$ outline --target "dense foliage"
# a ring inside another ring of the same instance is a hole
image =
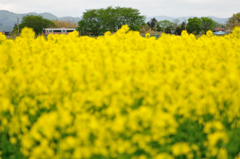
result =
[[[100,34],[104,34],[104,32],[108,31],[115,32],[119,29],[120,29],[122,25],[127,25],[129,26],[131,30],[137,30],[139,31],[141,27],[144,23],[145,17],[141,15],[140,14],[139,10],[136,9],[123,7],[124,8],[118,7],[109,7],[105,9],[90,9],[83,13],[82,20],[78,22],[79,27],[77,29],[81,34],[82,35],[86,35],[91,34],[97,36]]]
[[[186,26],[186,30],[187,28],[188,33],[199,34],[201,31],[201,19],[196,17],[192,17],[194,18],[190,18],[189,17],[188,22]]]
[[[42,34],[43,27],[44,28],[51,27],[55,27],[55,25],[53,21],[46,19],[41,16],[35,15],[27,15],[23,17],[21,22],[19,26],[19,31],[21,32],[21,31],[24,27],[28,27],[33,29],[36,34]],[[18,26],[16,25],[15,25],[12,32],[13,32],[17,33],[18,29]]]
[[[197,35],[201,33],[199,32],[204,32],[202,33],[206,34],[208,30],[213,30],[215,26],[216,27],[220,27],[221,25],[210,18],[208,17],[202,17],[200,18],[194,17],[188,19],[188,23],[183,22],[180,24],[179,25],[180,20],[178,19],[173,19],[172,21],[166,20],[162,20],[158,21],[154,18],[147,22],[148,26],[153,30],[163,31],[165,33],[174,33],[174,31],[176,35],[180,35],[183,30],[187,30],[189,32],[187,33],[192,33]]]
[[[25,27],[22,31],[21,36],[9,41],[4,35],[0,34],[0,156],[4,158],[92,158],[101,158],[105,159],[116,158],[132,158],[181,159],[216,158],[231,159],[240,157],[240,62],[240,28],[235,28],[232,34],[220,37],[214,36],[211,31],[197,39],[193,35],[183,31],[181,36],[173,36],[164,34],[157,40],[147,34],[145,39],[138,32],[130,31],[128,26],[124,26],[113,35],[107,31],[104,36],[96,38],[85,37],[79,37],[77,32],[73,32],[68,35],[48,35],[47,39],[41,36],[34,39],[34,31]]]
[[[147,21],[147,25],[153,30],[155,30],[155,29],[157,25],[156,23],[159,22],[154,18],[152,18],[148,23]]]
[[[206,17],[202,17],[200,18],[201,20],[201,28],[204,32],[206,34],[208,30],[213,30],[215,25],[216,25],[216,22],[211,19],[212,18]]]
[[[213,30],[215,26],[216,27],[220,27],[222,25],[218,23],[213,20],[211,19],[213,18],[206,17],[196,18],[198,17],[188,18],[188,24],[187,22],[186,28],[189,33],[192,33],[197,35],[202,31],[203,31],[205,35],[206,34],[208,30]]]
[[[171,21],[167,20],[161,20],[163,21],[158,21],[157,24],[158,25],[162,28],[163,32],[169,33],[170,31],[171,33],[171,28],[173,25],[173,23]]]
[[[233,16],[229,18],[227,22],[227,25],[229,29],[232,29],[236,26],[240,26],[240,12],[237,13],[232,15]]]

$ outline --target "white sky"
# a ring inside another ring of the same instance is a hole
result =
[[[7,10],[11,12],[18,13],[24,13],[35,12],[39,13],[48,12],[53,14],[59,17],[66,16],[81,17],[83,13],[88,9],[93,9],[106,8],[109,6],[117,7],[116,6],[125,7],[129,7],[140,10],[141,15],[150,16],[158,16],[162,15],[169,16],[177,18],[183,16],[195,16],[199,17],[204,16],[213,16],[221,18],[227,18],[231,17],[235,13],[240,12],[240,0],[67,0],[63,1],[57,0],[0,0],[0,10]]]

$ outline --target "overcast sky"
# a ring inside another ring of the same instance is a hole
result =
[[[0,10],[7,10],[11,12],[18,13],[22,13],[35,12],[39,13],[48,12],[53,14],[59,17],[66,16],[81,17],[83,13],[88,9],[94,9],[105,8],[109,6],[132,7],[130,8],[138,9],[142,15],[149,16],[158,16],[162,15],[169,16],[177,18],[183,16],[195,16],[199,17],[204,16],[213,16],[221,18],[227,18],[231,17],[233,13],[240,12],[240,0],[60,0],[0,0]]]

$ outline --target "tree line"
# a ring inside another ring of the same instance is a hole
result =
[[[140,15],[140,14],[139,10],[125,7],[124,8],[118,7],[112,8],[114,7],[109,7],[105,9],[101,8],[102,9],[95,9],[87,10],[87,11],[83,13],[82,20],[78,22],[79,27],[76,29],[81,32],[81,35],[87,35],[91,33],[96,36],[100,34],[102,34],[107,31],[115,32],[119,29],[120,29],[122,25],[127,24],[130,28],[132,30],[140,30],[141,26],[144,24],[145,16]]]
[[[130,28],[130,30],[140,31],[144,27],[148,27],[155,31],[159,31],[167,33],[173,33],[180,35],[183,30],[187,30],[189,34],[190,32],[196,35],[200,33],[205,33],[209,30],[214,30],[212,28],[224,26],[216,22],[208,17],[204,17],[198,18],[196,17],[190,18],[179,24],[179,19],[174,19],[171,21],[167,20],[157,21],[154,17],[147,23],[144,22],[146,17],[140,14],[140,11],[136,9],[124,7],[108,7],[105,9],[92,9],[86,10],[83,14],[82,19],[78,23],[74,22],[53,20],[44,19],[42,16],[30,15],[24,16],[19,26],[15,25],[12,32],[16,34],[21,31],[22,28],[27,27],[32,27],[36,34],[42,34],[43,28],[53,27],[76,27],[79,32],[83,35],[90,35],[98,36],[103,34],[107,31],[116,32],[122,25],[127,24]],[[240,12],[230,17],[225,27],[232,29],[236,26],[240,26]]]
[[[210,18],[208,17],[200,17],[202,18],[192,17],[194,18],[190,18],[180,24],[179,23],[179,19],[173,19],[172,21],[166,20],[158,21],[154,18],[150,20],[147,24],[152,30],[161,31],[165,33],[174,33],[178,35],[180,35],[183,29],[188,31],[188,33],[198,34],[202,31],[205,35],[208,30],[212,30],[216,27],[220,27],[223,25],[216,22]]]

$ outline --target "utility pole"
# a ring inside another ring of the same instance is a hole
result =
[[[155,22],[155,37],[157,38],[156,32],[157,30],[157,24]]]
[[[0,23],[0,32],[2,32],[2,23]]]
[[[184,18],[185,26],[185,31],[186,29],[187,21],[185,16]]]
[[[18,37],[19,35],[19,18],[17,16],[17,20],[18,32]]]

